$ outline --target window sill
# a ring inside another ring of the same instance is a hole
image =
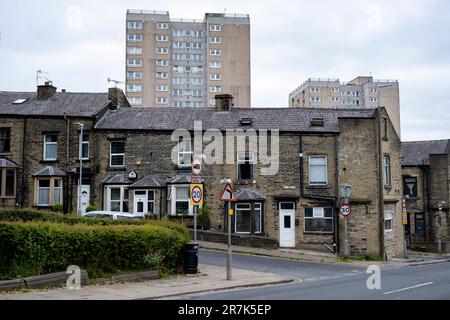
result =
[[[321,232],[317,231],[319,232],[308,231],[304,231],[304,235],[328,235],[332,236],[333,234],[332,230],[331,232]]]
[[[124,167],[109,167],[108,166],[107,171],[126,171],[126,168]]]
[[[330,185],[326,184],[322,185],[308,185],[304,188],[309,189],[331,189]]]
[[[90,157],[89,159],[82,159],[83,164],[84,163],[89,162],[91,162],[91,161]],[[75,161],[78,163],[81,161],[78,159]]]
[[[237,185],[250,185],[256,183],[256,181],[252,179],[245,179],[241,180],[236,180],[235,183]]]
[[[384,185],[384,189],[389,190],[393,189],[392,188],[392,186],[390,185]]]
[[[42,160],[38,163],[44,164],[59,163],[60,161],[56,159],[54,160]]]
[[[0,152],[0,156],[8,156],[12,155],[12,152],[10,151],[8,152]]]
[[[16,196],[2,196],[1,195],[0,200],[7,200],[16,199]]]

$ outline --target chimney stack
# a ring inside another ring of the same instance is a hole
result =
[[[127,98],[122,90],[116,87],[111,87],[113,88],[108,88],[108,99],[111,101],[110,106],[110,110],[114,110],[120,107],[130,107],[130,105]]]
[[[230,111],[233,105],[233,96],[230,94],[221,94],[219,95],[215,95],[215,110],[216,112],[225,111]]]
[[[56,92],[57,88],[52,85],[49,81],[46,81],[44,85],[39,85],[37,88],[37,96],[38,100],[46,100],[52,97]]]

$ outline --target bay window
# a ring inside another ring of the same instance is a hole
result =
[[[106,186],[105,189],[106,211],[124,212],[128,212],[128,188],[125,186],[116,185],[118,186]]]
[[[38,206],[53,206],[57,204],[63,204],[63,185],[62,178],[50,177],[51,178],[45,177],[47,178],[36,178],[35,185],[36,183],[36,195],[35,204]]]
[[[189,193],[190,189],[189,185],[173,185],[169,187],[169,198],[171,207],[170,214],[173,215],[193,215],[193,208],[190,202]]]
[[[14,198],[16,195],[16,169],[14,168],[0,168],[0,198]]]

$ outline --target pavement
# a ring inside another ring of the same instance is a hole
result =
[[[285,259],[289,259],[310,262],[330,264],[341,264],[365,267],[374,264],[382,266],[397,266],[431,264],[450,261],[450,254],[439,255],[434,253],[408,252],[407,258],[391,258],[387,261],[371,261],[349,260],[342,260],[336,257],[334,253],[322,251],[291,249],[286,248],[270,249],[248,247],[232,245],[232,249],[233,253],[237,253]],[[202,249],[220,251],[227,251],[228,247],[227,244],[202,241],[198,241],[199,247]]]
[[[226,268],[218,266],[200,264],[198,268],[199,273],[195,275],[179,276],[173,276],[165,279],[145,281],[134,283],[124,283],[93,285],[84,286],[79,290],[73,290],[65,288],[32,290],[31,291],[8,293],[0,293],[0,300],[135,300],[164,298],[168,298],[174,296],[196,293],[205,293],[220,290],[272,285],[288,283],[294,280],[289,277],[270,273],[234,268],[232,275],[232,280],[226,281]]]

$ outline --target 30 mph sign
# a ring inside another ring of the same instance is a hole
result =
[[[339,212],[342,216],[346,217],[350,215],[352,211],[350,206],[346,204],[345,204],[340,207]]]
[[[203,202],[203,185],[201,184],[191,184],[190,187],[190,197],[191,205],[196,206],[202,206]]]

